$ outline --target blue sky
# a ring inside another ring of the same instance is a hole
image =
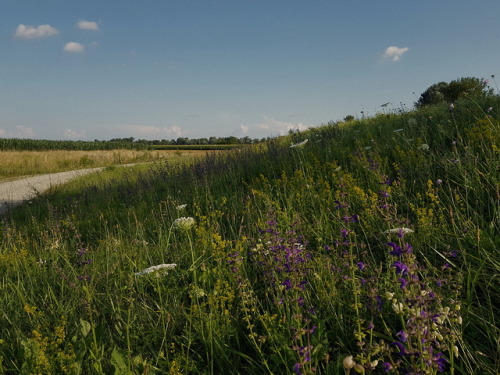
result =
[[[422,92],[433,83],[471,76],[485,79],[500,72],[500,1],[441,0],[437,1],[305,0],[1,0],[0,5],[0,137],[89,140],[128,137],[139,139],[164,139],[237,136],[259,138],[284,134],[290,129],[303,129],[350,116],[373,115],[383,110],[382,104],[390,102],[388,109],[411,108]]]

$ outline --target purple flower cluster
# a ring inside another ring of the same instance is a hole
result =
[[[297,361],[293,367],[293,371],[297,374],[313,371],[311,360],[312,347],[309,337],[315,333],[316,327],[312,323],[315,314],[313,309],[307,305],[307,287],[309,283],[308,278],[310,272],[308,263],[311,259],[311,255],[306,249],[307,243],[302,236],[297,233],[295,226],[282,235],[275,220],[268,220],[266,229],[259,230],[262,237],[251,253],[250,259],[257,267],[266,283],[273,288],[277,299],[276,304],[288,322],[291,342],[290,348],[297,354]]]
[[[398,297],[391,300],[394,311],[402,317],[404,322],[404,328],[398,331],[395,335],[396,340],[389,344],[395,349],[395,353],[400,357],[400,361],[390,363],[386,362],[383,366],[387,373],[398,366],[409,373],[416,373],[425,368],[431,368],[443,373],[447,365],[447,361],[442,351],[448,348],[443,336],[449,332],[449,328],[444,325],[446,319],[443,319],[442,299],[431,287],[432,283],[426,280],[426,270],[419,266],[410,244],[399,245],[390,241],[386,246],[392,247],[390,254],[397,259],[392,264],[400,289],[400,293],[389,293]]]

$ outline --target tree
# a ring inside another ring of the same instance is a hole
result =
[[[448,103],[450,104],[463,97],[468,97],[476,99],[493,95],[493,89],[489,88],[486,80],[473,77],[465,77],[452,81],[449,83],[441,82],[431,85],[427,90],[422,93],[417,103],[415,103],[417,108],[444,103]]]

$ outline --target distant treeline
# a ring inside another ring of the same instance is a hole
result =
[[[247,136],[242,138],[234,137],[236,136],[222,137],[217,137],[213,136],[208,138],[195,138],[191,139],[186,137],[180,137],[176,139],[166,140],[167,139],[155,140],[135,140],[132,137],[128,138],[114,138],[109,141],[114,141],[134,143],[138,142],[141,143],[145,143],[151,145],[222,145],[234,145],[253,144],[266,141],[270,139],[269,137],[260,139],[253,139]]]
[[[114,138],[108,141],[99,140],[89,141],[68,141],[46,140],[30,139],[8,138],[0,138],[0,151],[15,150],[19,151],[23,150],[32,151],[63,150],[81,150],[85,151],[100,150],[130,149],[135,150],[162,149],[225,149],[238,145],[258,143],[267,139],[252,139],[248,137],[241,138],[233,137],[216,137],[193,139],[183,137],[175,140],[136,140],[132,137],[127,138]]]

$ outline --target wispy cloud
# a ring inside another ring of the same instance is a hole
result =
[[[97,31],[99,30],[99,26],[97,22],[91,21],[80,20],[75,24],[75,28],[83,30],[90,30]]]
[[[46,25],[32,26],[21,24],[17,28],[14,37],[20,39],[33,39],[53,36],[59,34],[59,31],[55,28],[47,24]]]
[[[86,131],[85,130],[81,130],[65,129],[63,132],[63,138],[69,140],[81,140],[85,139],[86,135]]]
[[[82,44],[75,42],[69,42],[65,44],[63,49],[64,49],[65,52],[74,53],[83,53],[85,49],[85,48]]]
[[[263,121],[258,123],[250,124],[241,124],[238,130],[238,132],[246,135],[247,134],[254,136],[272,136],[285,135],[291,130],[295,131],[296,130],[303,131],[308,129],[311,125],[300,123],[295,123],[277,120],[273,118],[263,115]]]
[[[401,48],[396,46],[388,46],[382,55],[382,60],[390,60],[394,62],[398,61],[405,53],[409,51],[408,47]]]
[[[182,135],[182,130],[179,126],[175,125],[168,127],[158,127],[147,125],[137,125],[126,124],[122,125],[118,125],[114,126],[114,130],[118,130],[120,134],[126,137],[143,138],[155,138],[170,137],[174,136],[178,137]]]
[[[32,129],[32,128],[25,127],[23,126],[19,125],[17,126],[16,127],[16,131],[13,135],[14,138],[34,138],[34,133]]]

